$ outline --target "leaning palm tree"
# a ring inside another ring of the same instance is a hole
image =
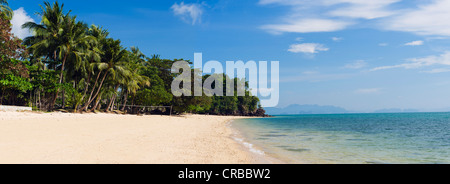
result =
[[[116,40],[109,38],[102,41],[103,48],[102,61],[99,65],[100,69],[104,70],[102,80],[101,80],[94,96],[89,100],[82,109],[86,109],[99,95],[100,91],[101,91],[106,78],[110,75],[110,79],[116,80],[116,77],[126,76],[129,71],[125,66],[127,54],[127,51],[121,45],[120,40]],[[95,103],[93,110],[97,107],[98,103]]]
[[[76,17],[65,16],[62,28],[62,33],[60,39],[59,45],[57,45],[57,50],[58,56],[62,61],[60,76],[60,85],[63,80],[63,70],[64,72],[66,62],[69,61],[73,62],[72,64],[79,67],[82,63],[84,51],[86,51],[89,47],[91,42],[96,42],[96,39],[92,36],[86,34],[87,30],[87,26],[84,23],[76,21]]]
[[[130,50],[128,58],[127,68],[132,71],[132,73],[130,77],[126,78],[125,83],[122,84],[122,91],[124,98],[123,104],[121,110],[124,111],[128,100],[128,96],[130,93],[133,97],[142,86],[150,86],[150,79],[146,76],[141,75],[137,72],[142,71],[142,70],[145,66],[145,60],[146,56],[136,47],[131,47]]]
[[[11,8],[9,7],[8,2],[7,0],[0,0],[0,12],[4,13],[10,20],[13,16],[13,12]]]
[[[90,102],[93,96],[101,75],[103,71],[107,68],[107,64],[101,62],[101,55],[104,54],[103,49],[103,44],[107,38],[109,34],[109,32],[101,27],[95,25],[91,25],[88,31],[88,35],[92,36],[97,41],[91,43],[89,47],[85,54],[86,59],[89,63],[89,65],[86,65],[88,74],[87,80],[85,80],[85,88],[84,93],[82,97],[82,102],[87,96],[87,92],[90,91],[89,96],[87,99],[87,102]],[[95,83],[92,86],[91,90],[89,90],[91,83],[91,79],[95,79]],[[86,112],[89,104],[88,105],[83,107]]]
[[[123,65],[121,66],[123,69],[124,70],[120,70],[111,72],[110,79],[109,78],[110,85],[112,89],[112,94],[110,100],[110,102],[106,109],[106,111],[112,111],[114,106],[115,105],[113,105],[117,97],[118,91],[120,86],[122,86],[132,79],[133,78],[133,74],[131,70],[126,66],[126,62],[124,62],[119,64]]]

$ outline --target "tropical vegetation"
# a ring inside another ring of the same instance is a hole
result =
[[[52,3],[44,2],[38,15],[42,18],[39,23],[29,22],[24,24],[23,28],[30,29],[33,35],[22,40],[12,35],[10,21],[13,13],[9,7],[6,0],[0,0],[0,57],[0,105],[26,105],[42,111],[51,111],[58,110],[78,112],[93,112],[148,113],[169,114],[169,108],[160,108],[159,106],[171,107],[172,113],[193,113],[223,115],[243,115],[262,116],[266,113],[259,105],[259,98],[250,95],[247,88],[246,96],[242,97],[234,96],[228,97],[210,96],[189,97],[185,96],[175,97],[171,92],[171,83],[178,75],[171,72],[172,64],[183,59],[162,59],[159,55],[145,56],[138,47],[125,48],[119,39],[111,38],[107,29],[97,25],[89,25],[77,19],[70,11],[66,11],[64,5],[57,2]],[[204,81],[209,76],[203,76]]]

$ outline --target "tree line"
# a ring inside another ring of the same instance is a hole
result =
[[[171,92],[171,84],[178,74],[173,74],[171,70],[174,63],[183,59],[163,59],[158,55],[145,56],[137,47],[125,48],[119,39],[110,38],[108,30],[98,25],[88,25],[64,10],[64,4],[44,2],[38,15],[42,18],[39,23],[30,22],[25,23],[22,27],[30,30],[34,35],[21,40],[12,34],[10,21],[13,13],[9,7],[6,0],[0,0],[0,56],[0,105],[16,105],[29,106],[44,111],[50,111],[62,109],[75,112],[104,112],[139,113],[143,109],[136,106],[172,106],[174,113],[190,113],[224,115],[265,116],[265,111],[259,104],[259,99],[251,95],[247,83],[246,96],[232,96],[189,96],[175,97]],[[146,109],[148,113],[168,114],[168,108]],[[224,80],[233,80],[228,76],[224,75]],[[204,81],[209,76],[202,76]]]

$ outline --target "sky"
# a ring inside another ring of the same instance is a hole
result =
[[[107,1],[60,0],[66,10],[72,10],[71,14],[76,15],[78,19],[89,24],[100,25],[109,30],[113,38],[120,39],[125,46],[137,46],[147,55],[157,54],[164,58],[193,60],[195,51],[203,53],[203,60],[231,61],[280,61],[280,108],[293,104],[310,104],[339,106],[354,111],[370,111],[393,108],[427,110],[450,108],[450,20],[450,0],[379,0],[375,1],[359,0],[207,0],[164,1],[150,0]],[[36,0],[10,0],[9,4],[15,12],[13,20],[13,33],[22,38],[30,35],[29,31],[21,29],[20,25],[29,21],[39,22],[40,18],[35,13],[41,10],[39,5],[44,3]]]

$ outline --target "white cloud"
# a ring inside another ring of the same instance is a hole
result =
[[[375,19],[394,15],[393,11],[386,8],[390,5],[400,1],[401,0],[378,0],[374,1],[360,0],[307,0],[303,1],[299,0],[260,0],[258,4],[267,5],[271,4],[287,6],[291,9],[281,20],[282,23],[278,24],[270,24],[261,27],[272,33],[280,34],[286,32],[302,33],[319,32],[329,32],[342,30],[350,26],[355,24],[358,19]]]
[[[351,69],[359,69],[363,68],[367,66],[367,63],[363,60],[359,60],[353,63],[348,64],[345,66],[344,67],[344,68]]]
[[[304,40],[305,39],[301,37],[297,37],[295,40],[300,42]]]
[[[450,22],[447,20],[450,20],[450,0],[432,0],[429,4],[418,6],[418,8],[404,11],[401,15],[396,16],[385,21],[384,24],[388,30],[400,31],[411,32],[421,35],[433,35],[450,36]]]
[[[300,33],[323,32],[330,32],[342,30],[353,23],[346,21],[331,20],[325,19],[299,19],[301,20],[292,21],[288,23],[284,24],[275,24],[265,25],[260,28],[264,29],[275,34],[279,34],[287,32],[290,33]]]
[[[264,5],[277,3],[279,4],[290,5],[295,4],[299,4],[303,3],[301,1],[291,0],[260,0],[259,3],[260,4]]]
[[[385,47],[390,45],[387,43],[381,43],[377,45],[380,45],[378,46]]]
[[[302,44],[294,44],[290,46],[289,52],[297,53],[301,53],[312,54],[318,53],[321,51],[328,51],[329,49],[330,48],[326,48],[323,44],[313,43],[304,43]]]
[[[419,41],[421,40],[417,41],[413,41],[405,44],[405,46],[420,46],[424,44],[424,41]]]
[[[450,69],[448,68],[437,68],[439,69],[435,69],[427,71],[423,71],[420,73],[427,73],[434,74],[441,73],[450,72]]]
[[[363,23],[365,27],[370,27],[384,30],[408,32],[428,36],[450,36],[450,10],[450,0],[437,0],[413,1],[406,3],[398,3],[402,0],[260,0],[258,4],[267,6],[270,5],[279,5],[288,7],[289,9],[285,15],[281,17],[279,23],[263,26],[266,30],[277,33],[292,32],[302,33],[317,32],[326,32],[342,30],[354,25],[358,25],[359,23]],[[327,22],[322,21],[323,24],[311,26],[307,29],[297,28],[305,20],[327,20],[333,24],[327,27]],[[274,29],[279,26],[281,29]],[[267,26],[272,29],[267,29]]]
[[[381,92],[382,89],[380,88],[370,88],[366,89],[359,89],[354,92],[357,94],[375,94]]]
[[[339,42],[343,40],[343,38],[341,37],[332,37],[332,40],[336,42]]]
[[[27,22],[34,22],[34,21],[29,15],[28,17],[27,13],[22,6],[20,9],[14,10],[14,15],[11,21],[12,27],[12,33],[16,36],[21,39],[23,39],[27,37],[32,35],[28,29],[22,29],[22,25],[26,23]]]
[[[203,4],[191,3],[193,4],[186,4],[183,2],[179,3],[181,4],[175,3],[176,4],[172,5],[171,9],[173,10],[174,15],[178,16],[184,21],[189,23],[193,23],[191,24],[194,25],[198,23],[201,23],[201,17],[203,13]]]
[[[436,65],[440,65],[449,66],[450,64],[450,51],[449,51],[437,56],[431,56],[420,58],[414,58],[407,60],[410,62],[397,65],[385,66],[375,68],[370,71],[377,71],[382,70],[399,68],[410,69],[415,69],[428,66]]]
[[[330,12],[329,11],[329,15],[334,16],[350,18],[373,19],[391,16],[394,15],[394,11],[388,9],[387,7],[392,4],[401,1],[399,0],[371,0],[373,1],[367,0],[326,0],[324,1],[330,5],[344,5],[344,7],[336,9]]]

